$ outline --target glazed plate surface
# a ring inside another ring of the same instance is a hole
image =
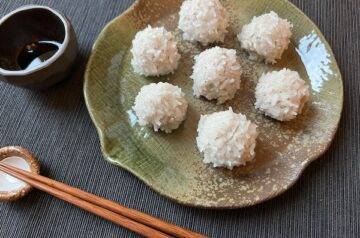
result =
[[[159,193],[184,205],[212,208],[237,208],[253,205],[279,195],[293,185],[310,162],[322,155],[330,145],[340,120],[343,102],[343,87],[341,75],[331,49],[316,25],[291,3],[283,0],[223,0],[223,4],[230,13],[231,25],[224,44],[218,44],[224,47],[237,49],[244,68],[244,74],[241,87],[234,99],[221,106],[211,102],[193,97],[191,75],[194,56],[206,48],[183,41],[180,32],[177,28],[178,16],[181,0],[139,0],[130,9],[107,25],[96,42],[86,71],[84,89],[86,104],[99,134],[102,150],[106,160],[129,171]],[[195,142],[197,125],[201,114],[205,114],[226,109],[231,106],[237,112],[241,112],[258,125],[259,135],[257,143],[255,160],[245,166],[230,170],[216,168],[203,164]],[[254,108],[254,91],[258,78],[264,72],[281,69],[285,67],[295,70],[311,85],[311,98],[302,115],[290,122],[281,123],[264,116]],[[136,122],[136,117],[132,109],[135,97],[142,86],[158,81],[167,81],[182,88],[189,102],[187,118],[179,129],[170,134],[156,133],[149,128],[142,128]],[[272,66],[249,60],[246,52],[242,51],[236,37],[242,26],[250,21],[253,16],[265,13],[272,10],[292,22],[294,26],[290,49],[285,52],[281,61]],[[163,26],[175,33],[182,56],[178,70],[172,75],[156,78],[140,76],[134,73],[130,64],[131,56],[131,42],[136,33],[148,25]]]

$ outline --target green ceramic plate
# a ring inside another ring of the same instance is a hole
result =
[[[331,49],[316,25],[291,3],[283,0],[229,0],[221,1],[231,14],[231,26],[225,42],[222,46],[237,49],[244,65],[245,73],[241,88],[235,99],[222,106],[203,100],[195,99],[192,95],[192,82],[189,77],[193,63],[193,56],[205,49],[199,45],[184,42],[177,27],[178,13],[182,1],[172,0],[139,0],[130,9],[107,25],[97,40],[86,71],[84,89],[87,106],[100,137],[101,147],[106,160],[131,172],[157,192],[173,200],[186,205],[213,208],[237,208],[252,205],[269,199],[283,192],[293,185],[307,165],[325,152],[334,137],[341,115],[343,100],[343,87],[340,73]],[[243,113],[259,126],[260,133],[256,149],[257,155],[255,161],[245,166],[233,170],[215,169],[202,163],[202,159],[195,145],[197,123],[201,114],[227,109],[231,105],[236,112]],[[279,123],[264,116],[254,109],[254,89],[258,78],[263,72],[284,67],[299,71],[302,77],[308,81],[312,88],[312,96],[303,114],[291,122]],[[180,128],[171,134],[157,133],[148,128],[141,128],[136,122],[136,118],[131,109],[136,95],[143,85],[159,81],[167,81],[181,87],[186,94],[190,106],[186,120]],[[241,51],[235,35],[253,16],[262,14],[271,10],[276,11],[281,17],[286,18],[294,24],[292,43],[280,62],[273,66],[250,61],[245,52]],[[164,26],[169,30],[174,31],[179,42],[182,59],[178,70],[172,75],[159,78],[147,78],[134,74],[130,64],[131,56],[130,49],[132,40],[137,31],[148,25]]]

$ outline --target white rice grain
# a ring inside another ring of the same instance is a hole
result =
[[[224,167],[231,169],[235,166],[244,165],[249,161],[253,160],[255,154],[254,150],[256,145],[256,139],[258,135],[257,126],[250,121],[246,119],[246,116],[234,113],[231,107],[229,110],[201,116],[198,127],[197,145],[199,150],[204,156],[204,163],[213,163],[213,167]]]
[[[265,59],[265,63],[276,63],[276,61],[280,59],[284,51],[288,48],[290,41],[292,24],[285,19],[280,18],[276,13],[272,11],[272,12],[253,18],[251,22],[243,27],[242,31],[239,33],[238,38],[241,44],[241,48],[248,50],[253,58],[258,58]]]
[[[179,54],[176,41],[175,41],[172,33],[167,31],[164,27],[157,27],[153,28],[149,26],[143,30],[138,32],[135,37],[132,43],[132,47],[131,52],[133,56],[131,64],[135,72],[141,75],[150,76],[157,76],[164,75],[169,73],[173,73],[176,68],[178,67],[178,63],[181,56]]]
[[[256,98],[255,107],[271,117],[280,121],[288,121],[293,119],[302,112],[303,107],[310,97],[310,92],[309,87],[296,71],[292,71],[288,69],[282,69],[284,70],[270,72],[261,76],[256,87],[255,96]]]
[[[190,77],[194,80],[193,89],[194,95],[197,97],[204,96],[209,100],[216,99],[219,104],[224,102],[233,98],[236,92],[240,88],[242,69],[235,50],[217,47],[213,47],[202,52],[202,53],[195,57],[195,64],[193,67],[193,73]]]
[[[152,83],[142,87],[135,100],[135,104],[133,108],[138,119],[138,121],[141,126],[145,126],[149,125],[153,127],[155,131],[162,130],[169,134],[172,130],[177,129],[185,118],[187,110],[188,104],[185,98],[185,95],[179,87],[166,83],[161,82],[156,84]]]
[[[183,31],[183,39],[193,42],[197,41],[204,45],[215,42],[222,42],[227,32],[226,28],[228,27],[228,18],[226,10],[221,4],[218,0],[185,0],[182,5],[179,14],[180,15],[178,28]]]

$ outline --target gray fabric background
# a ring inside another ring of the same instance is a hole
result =
[[[74,24],[80,44],[81,49],[79,62],[71,77],[65,82],[45,92],[35,92],[0,83],[0,146],[13,145],[21,145],[28,148],[35,153],[41,161],[43,174],[94,193],[117,201],[130,207],[146,212],[182,226],[201,232],[213,237],[359,237],[360,219],[360,168],[359,164],[360,134],[359,128],[360,116],[359,106],[360,80],[359,76],[360,46],[360,0],[291,0],[317,23],[333,48],[343,75],[345,87],[345,100],[343,118],[334,143],[326,154],[310,166],[296,185],[283,195],[265,203],[250,208],[227,211],[194,209],[178,205],[158,195],[129,173],[105,162],[102,158],[96,133],[86,109],[82,94],[83,70],[92,45],[98,34],[107,22],[125,10],[134,1],[126,0],[0,0],[0,16],[22,5],[33,3],[49,5],[65,13]],[[136,237],[136,235],[38,191],[33,191],[29,196],[18,202],[0,204],[0,237]]]

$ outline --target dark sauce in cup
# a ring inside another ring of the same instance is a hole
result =
[[[61,45],[61,43],[56,41],[47,40],[43,40],[41,41],[36,41],[26,45],[22,48],[16,59],[19,70],[26,70],[38,67],[42,64],[44,63],[57,53],[56,52],[60,49]]]

